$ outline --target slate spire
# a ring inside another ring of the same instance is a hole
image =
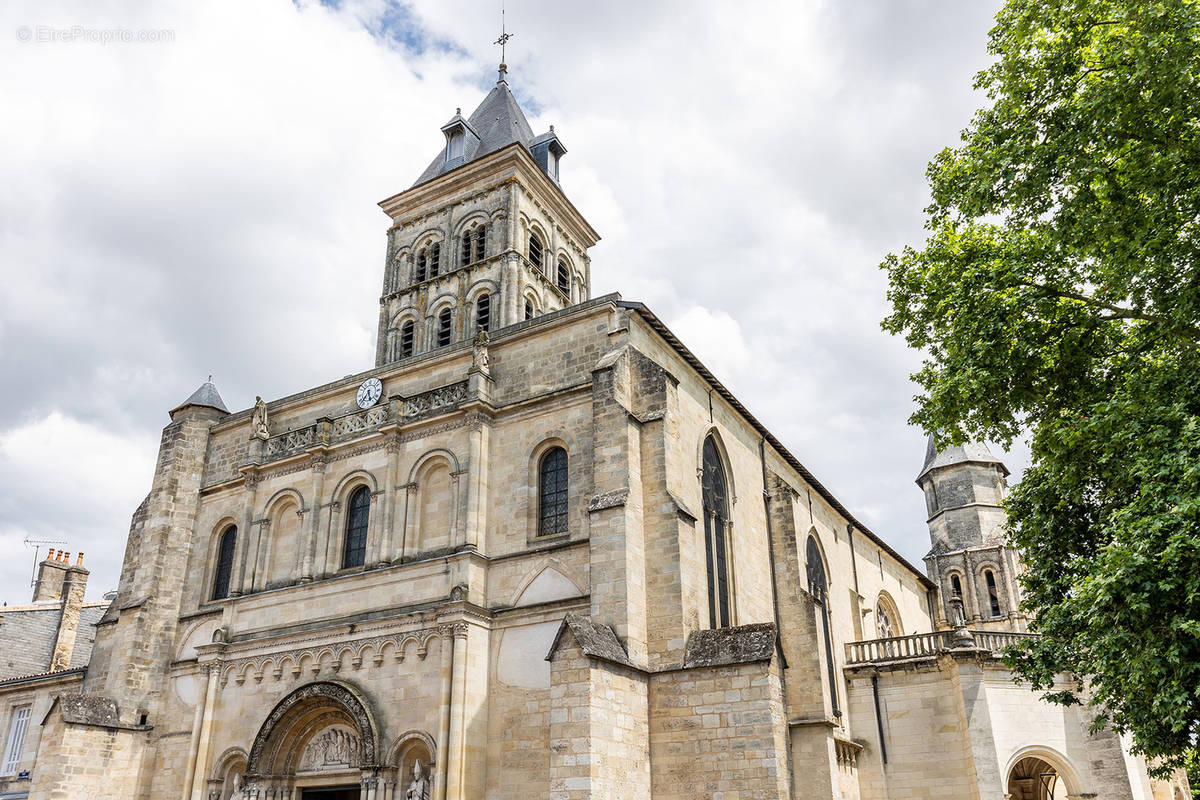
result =
[[[206,407],[213,408],[225,413],[229,412],[214,384],[211,376],[182,403],[170,411],[172,415],[184,408],[190,406]]]

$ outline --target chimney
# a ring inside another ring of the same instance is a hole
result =
[[[64,561],[60,562],[64,571],[64,578],[61,585],[61,611],[49,671],[69,669],[79,625],[89,571],[83,567],[83,553],[79,553],[76,565],[69,565],[69,553]]]
[[[37,580],[35,584],[33,599],[34,603],[59,601],[62,596],[64,582],[69,565],[63,557],[63,551],[51,549],[48,553],[46,559],[40,563]]]

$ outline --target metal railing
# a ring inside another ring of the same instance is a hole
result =
[[[954,647],[955,631],[938,631],[895,637],[846,643],[846,663],[850,665],[887,662],[926,657],[933,657]],[[1006,648],[1036,634],[1009,632],[983,631],[969,631],[975,643],[975,649],[995,653],[1001,652]]]

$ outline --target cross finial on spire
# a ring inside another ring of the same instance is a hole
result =
[[[501,46],[501,62],[499,68],[499,81],[505,81],[507,68],[506,63],[506,43],[515,34],[509,34],[506,32],[505,13],[504,4],[502,0],[502,35],[493,43]]]

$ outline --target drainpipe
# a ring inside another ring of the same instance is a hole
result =
[[[765,458],[765,436],[760,441],[760,458],[762,481],[762,493],[768,541],[768,551],[771,579],[773,612],[779,646],[781,651],[782,626],[778,595],[778,585],[776,573],[776,563],[771,522],[771,506]],[[795,798],[794,773],[790,722],[788,718],[787,691],[787,682],[781,667],[781,700],[784,710],[786,753],[788,772],[788,789],[790,798]]]

